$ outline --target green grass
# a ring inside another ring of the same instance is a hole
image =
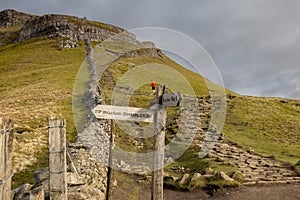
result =
[[[5,27],[0,27],[0,32],[3,32],[1,33],[6,32],[15,32],[21,29],[23,27],[21,26],[9,26],[11,27],[3,28]]]
[[[0,47],[0,95],[8,100],[12,98],[14,101],[1,106],[1,109],[9,108],[15,111],[7,114],[20,126],[15,130],[32,132],[39,127],[47,127],[46,118],[50,115],[67,118],[67,139],[72,142],[76,136],[76,131],[73,120],[72,103],[72,91],[77,72],[81,64],[87,67],[85,59],[86,51],[84,46],[74,49],[58,49],[56,39],[40,38]],[[286,99],[246,97],[240,96],[229,90],[225,90],[226,94],[230,94],[235,97],[228,102],[226,122],[223,130],[226,140],[234,142],[246,149],[251,149],[260,155],[271,156],[294,165],[300,160],[300,102]],[[136,89],[130,99],[130,106],[148,108],[150,99],[154,97],[151,93],[151,89],[148,83],[154,80],[160,84],[165,84],[169,87],[169,91],[178,91],[192,95],[203,96],[209,96],[210,92],[221,90],[221,88],[193,72],[184,68],[162,54],[162,58],[143,56],[128,58],[121,58],[109,66],[107,73],[112,74],[114,83],[126,83],[131,81],[141,83]],[[184,167],[190,173],[200,172],[205,173],[208,168],[218,171],[223,171],[231,176],[238,169],[234,166],[222,163],[213,158],[198,159],[198,149],[192,146],[174,163],[165,168],[171,173],[171,167]],[[145,145],[145,149],[139,149],[132,145],[134,138],[116,126],[115,131],[116,137],[116,145],[128,151],[139,152],[147,152],[152,150],[153,138],[141,140]],[[14,187],[33,180],[30,176],[36,168],[47,166],[46,151],[42,150],[36,164],[28,167],[28,172],[17,172],[14,177]],[[177,125],[173,122],[179,117],[177,108],[168,108],[166,142],[168,143],[177,132]],[[189,189],[206,184],[225,186],[229,184],[215,180],[205,183],[201,179],[198,183],[192,183],[186,186],[175,186]],[[106,42],[106,48],[120,52],[137,47],[133,46],[124,47],[123,43],[118,44]],[[104,87],[106,102],[110,104],[111,96],[111,89],[102,77],[100,81]],[[85,91],[86,81],[79,81],[76,86],[79,98]],[[74,115],[85,115],[86,107],[77,106]],[[88,70],[83,69],[77,79],[84,80],[80,78],[88,76]],[[109,54],[100,61],[112,59]],[[136,123],[139,127],[145,127],[145,123]],[[299,164],[293,167],[300,173]],[[16,31],[16,26],[10,30],[0,30],[1,31]],[[95,53],[103,53],[100,49],[95,49]],[[38,105],[43,105],[43,110],[39,111]],[[136,196],[136,191],[132,191],[132,195]],[[140,50],[139,54],[148,53]],[[187,82],[191,87],[187,89],[186,84]],[[208,91],[207,83],[212,91]],[[27,137],[20,135],[21,139]]]
[[[23,95],[32,95],[32,99],[38,103],[44,103],[46,107],[52,102],[57,105],[62,106],[62,110],[57,110],[57,113],[66,113],[70,116],[71,106],[71,97],[73,86],[77,71],[84,60],[85,54],[85,48],[57,50],[56,45],[56,40],[46,39],[34,39],[26,42],[8,45],[0,48],[0,71],[1,75],[0,80],[0,93],[7,94],[11,91],[18,90],[20,91],[20,96],[16,96],[22,100]],[[49,92],[51,92],[56,89],[57,95],[57,99],[51,99]],[[26,105],[35,106],[30,102],[21,102],[23,106]],[[21,91],[26,86],[30,86],[31,91]],[[42,96],[39,92],[43,93],[43,99],[35,98],[35,95]],[[39,85],[47,86],[44,88],[39,88],[45,90],[38,90]]]
[[[73,142],[76,135],[76,130],[74,126],[72,111],[72,93],[77,71],[84,60],[86,54],[85,47],[74,49],[58,49],[56,40],[45,38],[34,39],[24,42],[7,45],[0,48],[0,96],[11,99],[5,104],[1,105],[1,109],[8,108],[7,114],[4,116],[13,118],[18,127],[16,130],[20,132],[25,131],[35,132],[38,127],[47,127],[47,117],[52,116],[62,117],[67,119],[67,139]],[[30,166],[24,171],[19,171],[14,174],[13,181],[13,188],[17,187],[26,182],[32,183],[33,179],[32,175],[36,169],[40,169],[47,166],[48,158],[46,150],[41,150],[40,154],[36,155],[37,162]],[[18,135],[19,142],[31,141],[26,134]],[[46,138],[46,128],[44,132],[35,134],[42,134]],[[17,152],[22,154],[27,152]]]
[[[142,44],[138,44],[141,46],[138,46],[134,44],[130,44],[123,41],[117,41],[119,42],[111,41],[113,42],[109,41],[104,41],[102,44],[104,48],[113,52],[122,53],[124,53],[132,51],[137,49],[142,48]]]
[[[17,188],[26,183],[33,184],[34,184],[34,178],[33,174],[35,171],[43,169],[49,166],[48,152],[48,148],[45,147],[40,150],[40,152],[36,155],[37,157],[37,162],[27,167],[27,169],[23,171],[19,171],[15,172],[12,178],[12,189],[13,189]]]
[[[136,177],[131,176],[120,171],[115,170],[114,169],[112,173],[114,178],[116,178],[118,185],[118,186],[111,191],[110,192],[110,198],[118,200],[121,199],[127,200],[138,199],[139,195],[141,189],[140,186],[135,179]]]
[[[150,99],[154,98],[149,84],[153,79],[160,84],[166,84],[169,88],[168,92],[179,91],[183,94],[197,95],[201,96],[210,95],[203,78],[197,74],[182,67],[165,56],[162,59],[154,57],[144,56],[139,57],[127,58],[122,58],[110,65],[107,71],[107,75],[112,75],[114,82],[125,87],[129,82],[138,88],[131,95],[129,106],[145,108],[149,108]],[[206,168],[211,167],[217,170],[233,173],[237,170],[234,166],[224,165],[212,159],[199,159],[197,148],[191,147],[174,164],[170,165],[166,170],[176,166],[186,167],[191,173],[198,172],[203,172]],[[146,139],[142,141],[145,145],[145,149],[138,149],[131,144],[138,139],[131,136],[116,126],[114,132],[117,136],[115,140],[116,145],[127,151],[134,152],[145,152],[152,151],[153,139]],[[176,108],[168,108],[167,111],[168,112],[166,138],[166,145],[172,139],[173,135],[177,133],[175,119],[177,119],[180,111]],[[106,103],[110,104],[111,98],[111,88],[106,85],[105,77],[102,77],[101,83],[104,87],[106,99]],[[203,181],[199,181],[202,183],[191,183],[191,185],[183,186],[176,183],[173,184],[174,187],[184,189],[192,189],[196,188],[196,185],[204,185]],[[182,79],[188,81],[191,86],[191,90],[188,90],[185,85],[180,82]],[[174,77],[181,76],[181,80]],[[135,68],[131,68],[132,64],[134,64]],[[141,86],[135,83],[142,83]],[[139,123],[135,123],[138,125],[143,126]],[[165,183],[170,185],[172,183]]]
[[[105,29],[111,31],[115,33],[120,33],[124,31],[125,30],[112,25],[99,22],[95,21],[92,21],[84,19],[80,19],[75,17],[69,16],[67,16],[67,19],[71,22],[79,26],[87,25],[92,26],[99,27],[97,28]]]
[[[233,165],[229,164],[225,164],[215,158],[206,158],[200,159],[199,156],[199,149],[192,146],[175,162],[166,167],[167,170],[173,168],[177,166],[181,166],[185,168],[188,173],[194,173],[198,172],[199,173],[205,174],[208,172],[206,171],[209,167],[215,171],[222,171],[226,173],[226,174],[233,175],[233,173],[237,171],[237,167]]]
[[[144,56],[129,58],[123,58],[112,64],[108,69],[111,70],[116,82],[121,80],[118,78],[122,77],[122,81],[131,81],[125,79],[127,78],[122,76],[128,69],[128,64],[132,63],[141,68],[138,70],[128,71],[127,77],[134,79],[137,83],[142,82],[151,82],[151,80],[154,80],[160,84],[164,84],[168,86],[171,90],[176,91],[180,91],[184,94],[195,94],[198,96],[205,96],[209,95],[205,80],[200,76],[194,72],[184,68],[167,57],[163,55],[163,59],[158,58],[154,57]],[[211,88],[217,90],[217,86],[211,83]],[[227,94],[231,91],[226,90]],[[190,85],[191,89],[186,87]]]
[[[296,171],[299,177],[300,175],[300,160],[293,166]]]
[[[228,100],[227,117],[223,132],[227,140],[237,143],[246,150],[251,149],[257,153],[266,156],[274,156],[276,159],[291,163],[293,166],[300,158],[300,120],[299,116],[300,110],[299,102],[290,100],[263,98],[245,97],[238,95],[231,91],[225,90],[226,94],[230,95],[234,99]],[[113,76],[114,82],[125,85],[133,80],[137,82],[150,82],[155,77],[158,83],[167,83],[171,90],[186,91],[186,89],[172,85],[172,81],[179,83],[173,79],[177,72],[189,81],[196,95],[205,97],[209,95],[205,80],[201,76],[183,68],[165,56],[161,59],[155,57],[143,56],[130,58],[123,58],[112,64],[108,69],[109,73]],[[226,164],[213,158],[198,159],[198,150],[191,146],[177,161],[166,168],[169,173],[172,173],[171,168],[178,167],[184,167],[190,173],[198,172],[205,174],[207,169],[211,169],[215,172],[223,171],[230,176],[237,172],[238,168],[230,164]],[[197,186],[211,190],[217,189],[223,187],[235,187],[239,185],[239,181],[242,181],[242,177],[236,176],[236,181],[232,182],[228,181],[213,179],[204,181],[200,179],[199,183],[192,183],[188,185],[180,185],[176,182],[172,180],[167,180],[166,185],[179,189],[188,190],[196,188]],[[149,84],[141,84],[133,93],[130,99],[129,106],[149,108],[149,102],[152,97]],[[178,117],[177,109],[168,109],[166,144],[172,139],[172,135],[176,134],[178,128],[174,122]],[[134,138],[116,128],[115,133],[122,136],[116,140],[118,146],[122,147],[129,151],[140,152],[132,146]],[[105,86],[105,81],[101,80],[105,88],[105,93],[108,104],[111,98],[111,89]],[[210,82],[210,89],[216,91],[221,88]],[[133,63],[136,69],[142,66],[149,65],[141,71],[135,70],[131,68]],[[174,73],[164,69],[165,65],[176,71]],[[299,170],[299,166],[295,166],[295,170]],[[152,145],[149,142],[147,146]]]
[[[300,110],[299,101],[289,100],[285,99],[271,98],[243,97],[237,97],[229,101],[228,105],[226,121],[223,131],[227,140],[233,141],[245,148],[254,150],[256,153],[267,156],[274,156],[276,159],[291,163],[293,165],[300,160]]]
[[[71,91],[73,86],[74,81],[77,70],[84,58],[84,49],[66,49],[59,51],[56,47],[56,41],[48,39],[34,39],[26,42],[8,45],[0,48],[1,55],[0,56],[0,72],[1,74],[0,91],[8,90],[26,85],[43,82],[65,90]]]
[[[71,143],[75,142],[75,139],[77,135],[77,132],[73,118],[72,101],[72,99],[68,99],[64,101],[59,103],[59,106],[60,104],[62,108],[61,109],[57,111],[57,115],[62,117],[66,119],[67,123],[66,129],[67,133],[66,137],[67,141],[71,142]]]

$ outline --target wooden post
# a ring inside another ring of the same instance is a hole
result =
[[[108,164],[107,181],[107,185],[106,196],[106,200],[109,200],[110,192],[111,183],[112,173],[112,161],[113,153],[112,155],[114,142],[114,137],[113,133],[114,129],[114,122],[112,118],[110,121],[110,136],[109,153]],[[114,103],[114,99],[112,99],[112,105],[116,104]]]
[[[154,136],[153,153],[152,174],[152,182],[151,199],[154,200],[163,200],[163,179],[164,161],[164,157],[165,135],[166,114],[166,110],[162,107],[161,106],[161,98],[165,91],[165,87],[164,85],[162,92],[160,91],[159,87],[157,87],[156,92],[156,98],[158,98],[159,102],[159,103],[155,109],[154,120]]]
[[[67,188],[66,157],[66,123],[65,119],[49,119],[49,125],[48,129],[49,139],[49,167],[50,181],[49,186],[50,196],[50,200],[67,200]]]
[[[13,121],[10,119],[0,118],[0,200],[6,200],[11,199],[11,179],[13,175],[12,164],[13,141]]]

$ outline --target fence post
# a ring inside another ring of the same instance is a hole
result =
[[[50,118],[48,122],[49,126],[48,128],[49,140],[49,167],[50,181],[49,186],[50,196],[50,200],[67,200],[67,187],[66,156],[66,123],[65,119],[54,119]]]
[[[0,118],[0,200],[6,200],[11,199],[11,179],[13,174],[12,165],[13,142],[13,121],[10,119]]]

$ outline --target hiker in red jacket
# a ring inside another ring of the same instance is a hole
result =
[[[156,83],[157,82],[153,81],[151,83],[152,90],[152,94],[155,95],[156,93]]]

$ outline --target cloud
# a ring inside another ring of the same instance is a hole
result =
[[[147,26],[154,26],[174,29],[190,36],[204,46],[218,66],[227,87],[241,93],[254,95],[292,97],[300,99],[299,92],[299,84],[296,73],[298,76],[300,59],[298,55],[300,51],[300,14],[298,10],[300,6],[300,0],[250,0],[246,1],[234,0],[219,1],[215,0],[206,1],[202,0],[192,0],[188,1],[172,0],[159,1],[159,0],[146,1],[124,0],[90,0],[84,2],[80,0],[54,0],[50,1],[38,0],[23,0],[20,4],[19,0],[1,1],[0,9],[13,8],[21,11],[38,14],[57,13],[79,16],[120,26],[128,29]]]

